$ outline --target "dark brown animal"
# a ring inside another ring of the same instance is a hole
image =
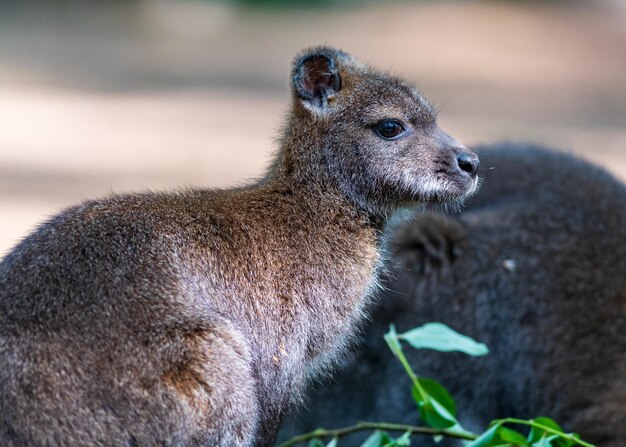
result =
[[[264,446],[272,444],[284,410],[300,395],[306,383],[332,362],[358,326],[380,262],[380,231],[389,213],[405,203],[459,200],[475,190],[478,158],[437,127],[433,110],[410,84],[363,65],[341,51],[325,47],[308,50],[295,59],[292,75],[293,101],[277,156],[263,179],[249,186],[225,191],[191,190],[175,193],[151,193],[116,196],[75,206],[49,220],[12,250],[0,265],[0,445],[151,445]]]
[[[352,424],[360,420],[420,423],[410,393],[410,382],[400,364],[393,358],[382,337],[392,322],[401,332],[431,321],[440,321],[487,344],[492,352],[486,357],[471,358],[462,354],[406,349],[406,354],[418,374],[441,381],[457,400],[460,421],[471,430],[483,430],[493,418],[549,416],[599,447],[623,447],[626,443],[626,226],[626,186],[595,166],[561,153],[525,145],[504,144],[477,149],[483,168],[481,192],[469,201],[461,216],[417,212],[407,221],[391,228],[389,275],[382,281],[389,292],[382,296],[357,356],[348,362],[342,374],[336,374],[332,383],[312,392],[308,408],[286,425],[286,431],[299,432],[321,427],[334,428]],[[358,436],[340,442],[341,447],[360,445]],[[436,444],[423,437],[418,445],[459,445],[458,441]]]

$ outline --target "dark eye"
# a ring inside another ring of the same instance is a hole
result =
[[[374,129],[377,134],[381,137],[385,139],[391,140],[396,138],[400,136],[405,130],[401,123],[395,120],[387,119],[380,122],[376,125]]]

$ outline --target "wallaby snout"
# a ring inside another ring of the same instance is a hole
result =
[[[457,164],[460,170],[468,175],[472,178],[475,178],[477,175],[480,162],[477,155],[470,151],[465,148],[463,148],[458,151],[456,158]]]
[[[471,179],[475,179],[478,173],[478,169],[480,164],[479,158],[477,155],[448,134],[437,128],[436,133],[438,136],[437,140],[443,145],[444,149],[450,152],[450,155],[453,160],[452,165],[455,171]]]
[[[421,139],[422,153],[419,162],[424,168],[422,177],[426,180],[421,184],[425,186],[423,197],[428,201],[438,201],[444,198],[453,201],[463,200],[471,195],[476,191],[478,184],[479,159],[477,155],[448,134],[435,125],[422,128],[415,139]]]

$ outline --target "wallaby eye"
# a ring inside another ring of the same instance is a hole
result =
[[[401,135],[405,130],[401,123],[395,120],[389,119],[385,119],[380,122],[375,126],[374,131],[381,137],[385,139],[390,140],[395,139]]]

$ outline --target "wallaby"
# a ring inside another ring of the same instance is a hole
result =
[[[307,409],[285,425],[286,434],[321,427],[332,428],[350,425],[359,420],[420,423],[410,393],[410,383],[399,363],[394,358],[381,337],[393,322],[402,332],[430,321],[440,321],[490,346],[489,356],[473,358],[461,354],[404,349],[417,373],[443,382],[457,401],[460,421],[470,429],[483,431],[493,418],[551,416],[567,430],[580,433],[584,439],[602,447],[623,447],[626,442],[626,219],[626,187],[599,168],[565,154],[522,145],[505,144],[478,149],[484,180],[480,191],[460,216],[417,213],[408,221],[389,228],[391,263],[383,283],[390,292],[382,297],[358,354],[333,383],[314,391]],[[341,446],[358,445],[359,436],[340,441]],[[420,445],[459,445],[459,441],[436,444],[421,438]]]
[[[50,219],[13,249],[0,264],[0,445],[154,445],[271,446],[286,408],[301,395],[308,380],[330,366],[364,317],[364,307],[376,284],[376,272],[381,260],[381,230],[390,212],[408,203],[462,200],[476,189],[478,157],[438,128],[434,111],[411,84],[360,63],[346,53],[327,47],[306,50],[294,60],[292,72],[293,99],[279,149],[266,175],[253,185],[227,190],[190,190],[174,193],[152,193],[121,195],[79,204]]]

